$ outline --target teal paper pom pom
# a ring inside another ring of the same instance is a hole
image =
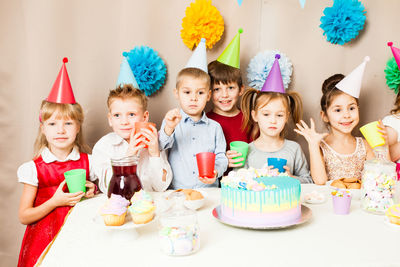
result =
[[[360,1],[356,0],[334,0],[333,6],[325,8],[323,12],[325,16],[322,16],[320,20],[321,22],[320,26],[324,31],[323,35],[326,35],[328,41],[333,44],[337,44],[342,45],[350,41],[358,36],[360,30],[364,28],[366,18],[365,14],[366,12],[364,7]]]
[[[141,90],[147,95],[145,96],[150,96],[154,93],[160,89],[165,82],[166,76],[166,66],[163,60],[159,57],[157,52],[151,48],[147,46],[137,46],[128,52],[124,52],[122,55],[126,57],[129,64]]]
[[[400,71],[394,58],[394,56],[387,61],[387,64],[385,70],[384,69],[386,81],[387,86],[397,94],[399,93],[400,81]]]

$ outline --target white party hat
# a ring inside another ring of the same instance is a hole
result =
[[[206,48],[206,42],[205,38],[202,38],[200,42],[194,51],[192,55],[186,65],[185,68],[197,68],[202,70],[207,73],[208,73],[207,63]]]
[[[366,55],[363,62],[349,74],[337,84],[336,83],[336,88],[356,98],[359,98],[362,81],[363,76],[366,64],[370,59],[370,57]]]

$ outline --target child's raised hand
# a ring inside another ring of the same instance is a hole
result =
[[[199,175],[199,179],[202,183],[207,184],[213,184],[216,180],[217,175],[217,171],[215,169],[214,171],[214,177],[212,178],[204,177],[200,177]]]
[[[294,129],[295,132],[301,135],[306,139],[310,146],[311,144],[320,146],[319,145],[322,139],[328,135],[328,133],[317,133],[315,130],[315,124],[312,118],[310,120],[310,128],[302,119],[299,124],[298,122],[296,125],[298,129]]]
[[[94,190],[95,192],[95,185],[94,183],[90,181],[86,181],[85,187],[87,188],[87,192],[86,190],[85,196],[86,198],[90,198],[94,197],[95,193]]]
[[[63,182],[61,182],[53,196],[50,199],[55,207],[62,206],[73,206],[80,201],[80,199],[86,194],[83,192],[70,193],[66,193],[63,191],[63,187],[64,187],[66,183],[65,179]]]
[[[142,134],[145,138],[146,139],[142,142],[148,146],[148,149],[150,156],[155,157],[159,157],[160,155],[158,139],[158,133],[156,128],[152,125],[150,125],[151,130],[147,129],[146,128],[142,129]]]
[[[164,130],[167,135],[169,136],[174,132],[175,128],[178,124],[182,118],[182,117],[178,108],[177,108],[170,110],[166,113],[165,118],[165,126]]]
[[[137,145],[141,142],[144,142],[144,138],[145,139],[142,135],[142,132],[139,132],[135,134],[134,135],[135,129],[133,128],[130,135],[128,150],[127,151],[126,156],[130,156],[137,155],[138,151],[146,146],[142,143],[141,145]]]
[[[241,153],[234,150],[229,150],[225,152],[228,159],[228,167],[241,167],[244,165],[241,163],[239,164],[238,162],[242,161],[245,159],[243,157],[239,158],[233,159],[235,157],[239,157],[243,155]]]

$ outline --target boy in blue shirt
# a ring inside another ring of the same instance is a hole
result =
[[[182,70],[178,73],[176,86],[174,93],[180,104],[181,110],[176,108],[167,112],[163,121],[159,135],[159,143],[161,150],[169,149],[169,154],[168,159],[173,172],[173,179],[170,187],[174,189],[183,188],[216,187],[219,184],[216,178],[222,176],[227,168],[228,160],[225,155],[226,143],[224,135],[220,124],[208,118],[204,112],[204,109],[211,96],[210,83],[210,78],[208,74],[201,69],[189,67]],[[215,163],[214,178],[199,177],[196,159],[196,154],[201,152],[212,152],[216,154]]]

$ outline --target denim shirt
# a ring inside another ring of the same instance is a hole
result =
[[[204,112],[200,120],[196,122],[182,110],[180,110],[182,118],[170,137],[165,132],[165,121],[164,119],[159,134],[159,144],[161,150],[169,149],[169,154],[168,159],[173,172],[173,178],[170,188],[175,189],[186,188],[214,187],[218,186],[218,180],[213,184],[208,185],[201,182],[198,178],[199,177],[196,159],[196,154],[202,152],[212,152],[216,154],[215,163],[215,169],[218,173],[218,177],[222,176],[228,165],[228,160],[225,155],[226,143],[224,135],[220,124],[215,121],[208,118]]]

